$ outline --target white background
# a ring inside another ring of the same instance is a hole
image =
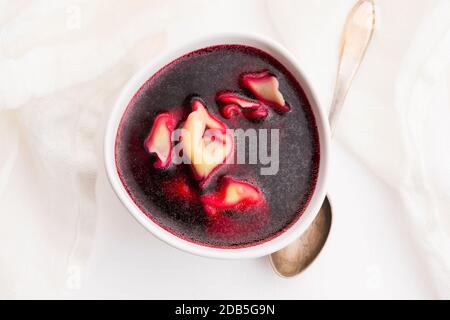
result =
[[[330,103],[337,64],[339,36],[347,13],[356,0],[216,1],[0,1],[0,207],[0,297],[5,298],[437,298],[450,298],[450,125],[449,83],[450,23],[450,0],[377,0],[377,28],[369,51],[349,95],[336,135],[329,192],[334,212],[332,231],[321,256],[297,279],[281,279],[273,273],[267,259],[222,261],[199,258],[173,249],[155,239],[133,220],[116,198],[105,177],[101,148],[105,121],[121,87],[140,68],[160,53],[196,36],[224,31],[249,31],[271,37],[285,46],[296,56],[315,87],[324,106]]]

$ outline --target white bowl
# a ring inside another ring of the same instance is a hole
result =
[[[310,85],[307,77],[294,57],[284,48],[279,44],[265,37],[246,34],[227,34],[216,36],[211,36],[190,42],[166,53],[155,59],[135,75],[124,87],[115,105],[107,125],[104,144],[104,155],[107,174],[112,187],[122,202],[135,219],[153,234],[163,241],[177,248],[194,254],[208,257],[229,259],[236,258],[254,258],[270,254],[284,247],[293,241],[303,233],[313,221],[321,206],[326,194],[326,185],[328,177],[330,134],[328,121],[324,111],[320,106],[313,90]],[[319,133],[320,155],[319,174],[315,190],[308,205],[300,218],[283,232],[270,240],[250,246],[241,248],[216,248],[200,245],[180,238],[161,227],[145,215],[134,202],[125,189],[119,177],[115,160],[115,141],[120,121],[126,108],[136,92],[149,78],[164,66],[181,56],[194,50],[221,44],[237,44],[251,46],[265,51],[285,66],[301,85],[310,103],[315,116]]]

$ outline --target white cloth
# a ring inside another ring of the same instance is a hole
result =
[[[96,227],[95,180],[99,170],[103,170],[101,147],[105,121],[121,87],[133,73],[159,53],[195,36],[222,31],[247,31],[260,33],[278,40],[296,55],[318,92],[322,104],[326,107],[331,99],[337,61],[337,49],[343,21],[354,1],[297,0],[273,1],[150,1],[58,1],[0,1],[0,186],[0,297],[59,297],[66,291],[80,286],[84,265],[88,260]],[[404,221],[410,226],[412,238],[421,248],[440,297],[450,298],[450,144],[449,107],[450,67],[448,58],[450,51],[449,1],[378,0],[377,28],[373,41],[349,95],[336,134],[338,139],[351,150],[396,193],[405,205]],[[372,84],[372,90],[367,91],[367,82]]]

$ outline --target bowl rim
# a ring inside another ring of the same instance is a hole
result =
[[[254,258],[268,255],[283,248],[292,242],[306,230],[315,218],[326,196],[326,187],[329,174],[330,132],[328,119],[317,98],[316,92],[294,56],[285,48],[273,40],[256,34],[246,33],[222,33],[224,34],[204,36],[187,42],[163,53],[142,68],[126,83],[118,97],[110,115],[107,123],[104,139],[104,158],[107,177],[117,196],[135,219],[156,237],[174,247],[190,253],[206,257],[229,259]],[[302,87],[312,108],[319,134],[320,154],[319,173],[315,189],[309,203],[299,219],[275,237],[263,242],[240,248],[221,248],[198,244],[181,238],[162,227],[147,216],[137,205],[130,196],[123,185],[118,173],[115,158],[115,145],[118,128],[123,115],[132,98],[145,82],[160,69],[174,60],[190,52],[203,48],[216,45],[229,45],[234,44],[251,46],[266,52],[284,65],[292,74]]]

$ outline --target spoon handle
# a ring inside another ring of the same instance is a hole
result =
[[[375,6],[372,0],[359,0],[348,15],[343,32],[339,60],[339,65],[336,80],[335,91],[330,110],[329,117],[329,122],[331,130],[332,136],[345,99],[354,77],[357,72],[370,41],[373,33],[375,22]],[[330,218],[326,218],[327,211],[331,216],[331,209],[326,198],[325,201],[315,220],[303,235],[295,241],[286,247],[274,253],[270,257],[271,263],[275,271],[280,275],[286,277],[292,277],[298,274],[312,262],[321,250],[328,235],[329,227],[324,221],[331,221]]]
[[[339,64],[336,79],[334,95],[331,106],[329,116],[329,122],[332,136],[334,134],[334,130],[345,100],[353,79],[362,61],[373,33],[375,22],[375,8],[373,0],[360,0],[352,9],[347,18],[344,28],[341,43],[339,59]]]

